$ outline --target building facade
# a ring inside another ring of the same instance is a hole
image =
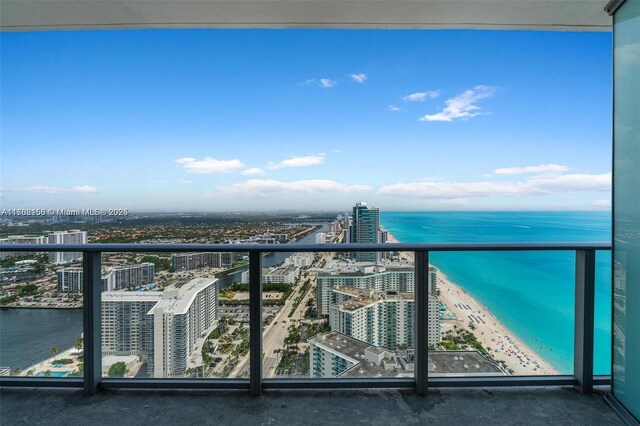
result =
[[[174,271],[182,271],[206,267],[215,268],[228,268],[233,265],[234,257],[234,253],[230,252],[204,252],[200,253],[194,253],[172,254],[172,266]]]
[[[147,373],[153,378],[182,377],[187,373],[190,361],[195,353],[197,342],[204,339],[217,324],[218,315],[218,281],[213,278],[196,278],[178,288],[167,288],[163,291],[115,291],[102,293],[102,346],[103,356],[112,355],[138,355],[147,363]]]
[[[363,202],[359,202],[353,208],[352,220],[349,234],[350,238],[349,242],[357,244],[374,244],[379,242],[379,208],[370,208]],[[355,252],[352,256],[358,261],[362,261],[375,262],[380,260],[381,255],[377,252]]]
[[[331,288],[338,286],[345,286],[362,289],[376,290],[382,292],[390,291],[407,292],[414,292],[415,286],[415,272],[413,264],[396,262],[386,264],[360,263],[337,264],[317,271],[317,291],[318,315],[328,315],[331,301]]]
[[[146,285],[151,283],[154,281],[155,273],[155,264],[148,262],[139,264],[115,267],[108,271],[102,278],[102,291],[116,291],[122,289],[134,288]]]
[[[87,244],[87,232],[79,230],[71,230],[69,231],[59,231],[49,234],[48,239],[49,244]],[[63,264],[75,262],[82,260],[82,252],[51,252],[49,255],[49,262],[53,264]]]
[[[56,271],[57,277],[57,288],[58,292],[63,293],[82,293],[83,289],[83,268],[63,268]]]

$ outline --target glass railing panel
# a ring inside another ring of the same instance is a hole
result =
[[[264,342],[264,377],[280,379],[376,379],[381,380],[414,377],[415,321],[415,287],[413,253],[388,252],[354,253],[319,252],[315,253],[296,253],[286,259],[280,268],[263,273],[263,283],[265,314]],[[279,289],[273,282],[280,273],[283,278],[287,271],[294,273],[290,287]],[[269,304],[283,290],[278,300],[287,299],[276,306]]]
[[[77,273],[81,270],[81,254],[53,253],[0,252],[0,375],[22,377],[57,378],[83,377],[83,322],[81,280]],[[61,271],[68,271],[64,274],[66,279],[60,282]],[[23,243],[33,243],[33,241],[23,241]]]
[[[544,375],[573,374],[575,252],[541,251],[526,252],[490,252],[430,253],[430,262],[437,270],[436,292],[440,305],[439,317],[441,336],[439,343],[431,347],[429,376],[437,376]],[[452,355],[448,366],[438,367],[438,358]]]
[[[611,251],[598,251],[596,254],[596,268],[594,326],[594,375],[611,375],[611,348],[612,288],[611,281],[612,277],[611,262]]]
[[[246,268],[247,253],[215,252],[189,253],[102,253],[102,377],[148,378],[159,379],[182,378],[219,378],[244,377],[242,366],[249,363],[249,294],[229,287],[230,277]]]

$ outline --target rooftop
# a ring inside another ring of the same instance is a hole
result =
[[[165,314],[169,313],[174,314],[183,314],[187,312],[197,294],[209,286],[215,284],[218,280],[215,278],[195,278],[179,288],[166,288],[163,293],[164,293],[163,299],[158,302],[149,312],[150,315],[156,312],[154,311],[162,310]]]

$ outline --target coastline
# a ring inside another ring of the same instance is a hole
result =
[[[469,331],[474,334],[483,347],[488,350],[496,361],[503,361],[509,369],[513,370],[513,375],[556,375],[560,374],[553,366],[521,340],[492,314],[487,307],[480,303],[460,286],[449,280],[442,270],[438,269],[438,285],[439,293],[438,298],[457,319],[442,319],[443,326],[450,324]],[[400,243],[387,229],[388,243]],[[476,330],[470,329],[469,324],[472,319]],[[413,253],[407,253],[406,256],[413,260]]]

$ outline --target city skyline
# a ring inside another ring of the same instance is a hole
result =
[[[271,31],[267,30],[157,31],[91,31],[82,33],[3,33],[1,131],[3,143],[1,205],[5,208],[123,208],[138,212],[281,211],[342,210],[356,199],[389,211],[414,210],[597,210],[610,208],[611,168],[610,135],[611,33],[443,31]]]

